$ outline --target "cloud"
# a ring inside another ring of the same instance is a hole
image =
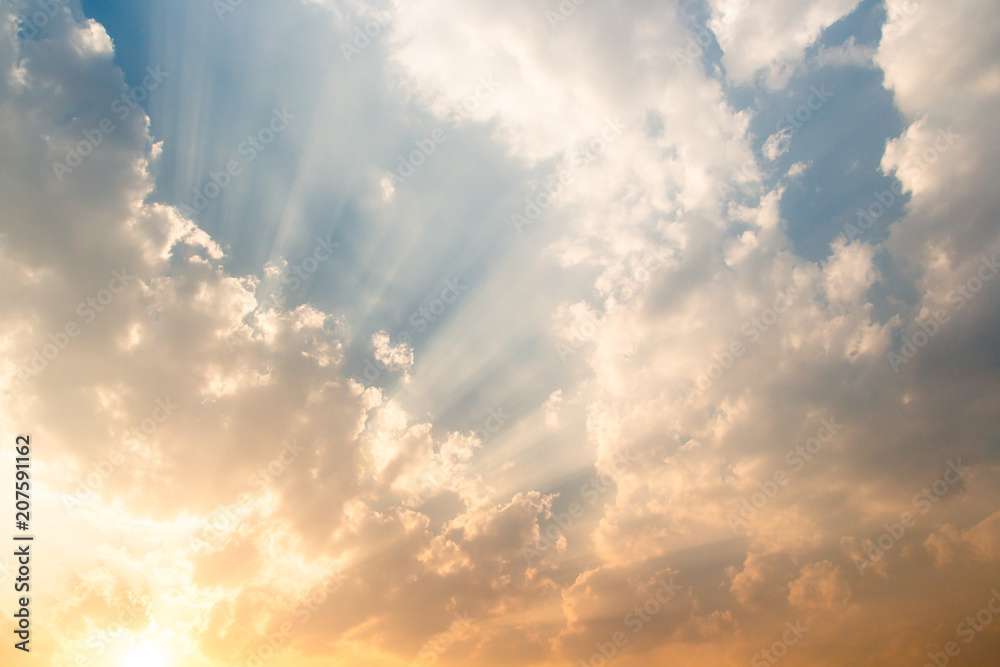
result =
[[[838,610],[846,605],[851,596],[851,591],[850,587],[838,566],[834,566],[829,560],[803,566],[800,577],[789,584],[788,602],[794,608],[805,610],[813,609]]]
[[[963,557],[984,562],[991,562],[1000,558],[1000,513],[995,513],[966,530],[961,531],[949,524],[942,526],[938,531],[927,538],[924,544],[927,551],[933,558],[938,567],[953,565],[957,560]]]
[[[858,5],[858,0],[816,0],[808,2],[795,2],[783,0],[762,0],[756,3],[743,0],[711,0],[712,18],[709,23],[723,51],[722,61],[728,76],[738,83],[751,83],[759,73],[770,88],[783,88],[794,71],[796,64],[803,58],[806,47],[812,45],[822,30],[850,12]]]
[[[390,336],[383,330],[372,335],[372,342],[375,352],[375,358],[392,372],[400,370],[407,371],[412,367],[414,361],[412,348],[407,343],[403,342],[393,346],[390,342]]]
[[[140,107],[117,120],[110,104],[128,90],[102,25],[60,10],[39,39],[0,40],[0,194],[5,202],[0,263],[4,424],[44,443],[38,494],[40,533],[64,536],[39,563],[54,570],[72,559],[80,571],[45,584],[44,594],[66,601],[41,612],[48,657],[78,654],[97,659],[94,636],[114,658],[131,639],[171,637],[209,661],[250,660],[276,635],[289,661],[344,659],[357,664],[578,664],[611,641],[623,664],[738,664],[774,642],[795,617],[824,620],[795,650],[803,664],[834,665],[859,654],[883,665],[922,654],[928,633],[978,600],[997,560],[996,465],[983,444],[995,433],[997,291],[982,278],[975,295],[955,297],[996,253],[996,7],[967,0],[947,6],[887,2],[888,24],[877,47],[815,47],[821,32],[853,10],[858,2],[709,2],[726,80],[712,68],[678,66],[671,57],[691,32],[672,6],[584,4],[553,26],[539,4],[434,2],[400,5],[364,50],[347,62],[338,45],[376,15],[367,3],[305,3],[274,16],[246,4],[213,27],[222,45],[243,44],[238,100],[287,95],[302,124],[270,147],[211,210],[186,219],[168,193],[219,167],[261,120],[249,112],[225,117],[202,75],[183,69],[184,112],[150,119]],[[765,96],[819,67],[881,68],[906,128],[887,143],[879,165],[902,186],[887,240],[836,240],[821,262],[801,257],[789,235],[787,201],[825,149],[810,147],[810,133],[754,136]],[[864,574],[851,567],[959,453],[971,462],[969,481],[940,500]],[[295,290],[284,278],[317,232],[344,245]],[[951,317],[897,374],[886,355],[942,308]],[[385,175],[437,128],[447,135],[409,180],[387,183]],[[469,287],[419,328],[408,320],[458,274]],[[109,116],[116,127],[62,180],[53,171]],[[499,431],[476,430],[500,404],[517,415]],[[510,218],[531,206],[539,212],[519,234]],[[791,161],[786,180],[754,156]],[[556,525],[555,547],[525,558]],[[362,364],[372,357],[391,373],[371,379]],[[906,617],[886,643],[880,621]],[[543,193],[562,174],[564,187],[542,207]],[[270,62],[272,42],[287,50],[287,61]],[[960,570],[961,588],[934,574]],[[118,621],[123,634],[94,634]]]

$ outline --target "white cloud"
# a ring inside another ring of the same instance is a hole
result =
[[[147,203],[159,154],[143,114],[135,114],[63,184],[50,168],[123,90],[103,29],[62,17],[47,40],[1,45],[0,196],[5,201],[0,290],[5,371],[10,375],[71,320],[87,326],[38,375],[6,388],[3,415],[21,417],[58,457],[42,490],[43,516],[57,516],[101,461],[167,397],[183,402],[96,485],[54,559],[83,555],[81,582],[56,621],[112,616],[108,601],[132,591],[184,590],[184,604],[152,611],[163,624],[194,620],[182,642],[218,659],[244,655],[259,628],[267,634],[296,616],[298,598],[344,567],[350,579],[299,628],[295,648],[374,660],[373,653],[409,658],[438,644],[466,608],[476,624],[439,657],[446,664],[531,664],[558,654],[573,664],[621,629],[624,617],[673,573],[684,588],[661,612],[662,629],[637,636],[628,659],[740,665],[785,622],[788,608],[829,618],[830,643],[885,664],[923,639],[906,634],[897,646],[872,645],[870,609],[860,614],[857,600],[876,599],[878,615],[904,612],[932,628],[941,598],[958,607],[965,593],[929,584],[927,605],[909,607],[906,594],[923,575],[920,560],[902,548],[877,567],[880,589],[852,578],[851,558],[936,475],[942,447],[982,442],[996,410],[995,374],[988,366],[957,378],[927,350],[909,374],[895,375],[885,359],[896,323],[934,307],[996,247],[995,142],[995,7],[970,0],[917,12],[885,35],[876,57],[909,125],[887,148],[883,163],[913,195],[885,246],[919,296],[910,313],[885,318],[873,303],[884,278],[874,264],[879,245],[838,242],[824,263],[799,258],[782,220],[782,188],[765,188],[747,134],[754,110],[735,111],[722,85],[697,68],[674,68],[669,55],[685,34],[669,7],[584,5],[553,31],[535,2],[473,4],[441,0],[399,7],[382,37],[400,95],[442,120],[489,76],[500,83],[465,120],[467,130],[489,131],[519,179],[570,170],[575,180],[509,256],[483,268],[485,283],[450,310],[416,367],[414,344],[363,331],[357,343],[392,371],[447,387],[447,400],[409,411],[406,390],[369,388],[349,378],[345,359],[357,321],[313,304],[289,307],[266,292],[288,265],[278,258],[248,276],[229,268],[226,243],[166,205]],[[724,63],[732,80],[780,86],[821,32],[856,2],[712,3]],[[512,423],[511,449],[440,424],[466,410],[452,370],[458,367],[486,394],[491,370],[541,377],[533,399],[541,436]],[[975,486],[976,502],[942,503],[911,536],[941,565],[996,560],[996,484]],[[846,427],[735,534],[725,517],[781,470],[829,417]],[[547,346],[557,369],[556,343],[594,325],[562,375],[509,356],[487,331],[495,312],[522,325],[518,349]],[[529,565],[522,554],[559,515],[581,470],[608,486],[551,551]],[[383,168],[353,165],[365,205],[395,214],[402,200],[416,211],[440,193],[385,185]],[[997,298],[985,292],[934,340],[941,354],[963,347],[962,333],[988,329]],[[88,323],[76,310],[123,268],[136,277]],[[330,136],[316,130],[302,171],[329,179]],[[626,130],[581,167],[580,152],[609,119],[620,119]],[[553,281],[513,290],[526,258],[538,258]],[[951,125],[963,138],[918,169],[917,163]],[[222,540],[196,555],[192,539],[220,516]],[[860,63],[868,52],[849,47],[820,53],[820,60]],[[838,664],[819,642],[799,647],[810,665]],[[764,145],[769,160],[786,153],[787,139],[777,134]],[[448,158],[449,173],[465,173],[479,155]],[[122,519],[112,535],[87,534],[115,514]],[[352,12],[326,5],[340,30]],[[549,470],[534,450],[541,441],[555,462]],[[647,131],[649,117],[663,118],[660,131]],[[927,53],[946,53],[940,70]],[[79,621],[70,635],[84,643]]]
[[[744,0],[710,0],[714,18],[709,23],[723,51],[722,61],[728,76],[738,83],[744,84],[752,82],[758,74],[763,74],[766,85],[774,89],[783,88],[799,63],[803,59],[806,48],[815,42],[822,30],[850,12],[858,5],[858,0],[810,0],[802,3],[792,0],[759,0],[749,3]]]

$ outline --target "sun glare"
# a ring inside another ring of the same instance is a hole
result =
[[[170,667],[170,663],[165,649],[158,645],[150,642],[146,642],[128,651],[121,667]]]

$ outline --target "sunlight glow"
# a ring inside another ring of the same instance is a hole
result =
[[[126,655],[122,663],[122,667],[169,667],[170,663],[166,650],[161,646],[155,643],[147,641],[130,650]]]

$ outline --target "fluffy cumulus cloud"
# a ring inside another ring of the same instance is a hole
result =
[[[745,0],[710,0],[712,15],[710,25],[724,53],[723,60],[728,75],[738,82],[746,82],[761,74],[768,85],[782,87],[802,60],[806,48],[814,44],[821,31],[845,15],[858,4],[858,0],[823,0],[800,2],[785,0],[762,0],[756,3]]]
[[[134,105],[113,34],[75,5],[5,4],[0,45],[0,338],[4,432],[32,434],[34,531],[45,544],[35,563],[33,652],[52,664],[130,664],[155,653],[172,665],[323,664],[414,665],[757,665],[915,664],[956,640],[967,664],[987,665],[1000,646],[994,625],[965,642],[952,629],[987,604],[1000,556],[1000,404],[997,169],[1000,108],[1000,6],[987,1],[862,3],[846,0],[681,3],[467,2],[443,0],[383,6],[328,0],[273,8],[187,9],[249,53],[241,66],[212,51],[219,76],[269,109],[286,99],[299,120],[222,186],[216,210],[170,192],[193,173],[213,174],[239,151],[228,126],[266,127],[211,93],[210,76],[170,50],[159,51],[178,98]],[[789,222],[788,194],[802,191],[828,146],[805,130],[759,131],[770,99],[816,74],[868,72],[879,69],[903,129],[878,141],[877,174],[895,185],[850,205],[863,213],[816,258],[805,257]],[[826,43],[834,23],[847,30],[862,12],[880,30]],[[260,63],[276,39],[288,41],[280,68]],[[336,242],[309,219],[337,220]],[[297,32],[326,37],[321,48]]]

